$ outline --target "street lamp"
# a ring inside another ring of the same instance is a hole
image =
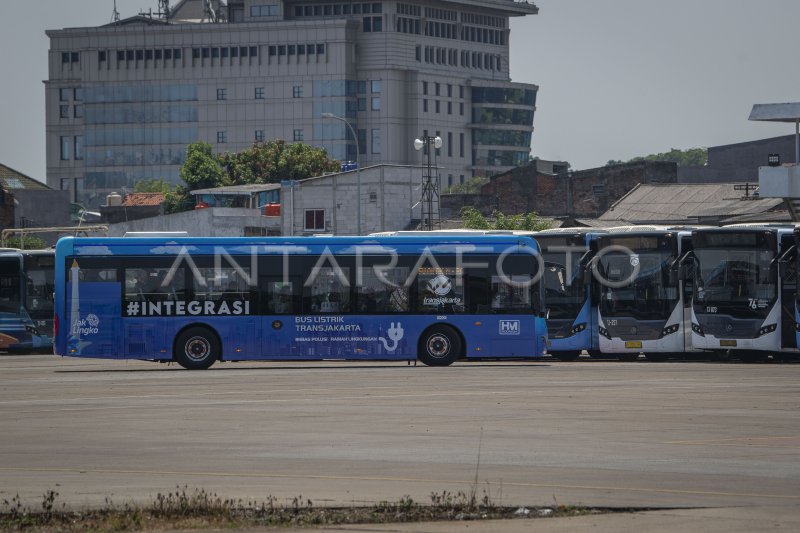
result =
[[[360,166],[360,155],[359,142],[355,131],[350,123],[345,118],[333,114],[333,113],[326,112],[321,115],[324,118],[334,119],[342,122],[346,124],[354,139],[356,148],[356,170],[357,192],[357,234],[361,236],[361,189]]]
[[[433,209],[434,197],[436,197],[437,207],[437,214],[439,210],[438,199],[438,192],[435,185],[432,174],[432,170],[431,153],[434,148],[438,150],[442,147],[443,143],[441,137],[437,136],[433,137],[429,136],[423,136],[422,138],[415,139],[413,145],[417,152],[427,146],[427,175],[423,187],[422,206],[423,212],[427,206],[427,218],[423,215],[423,223],[428,231],[432,230],[434,226],[433,217]]]

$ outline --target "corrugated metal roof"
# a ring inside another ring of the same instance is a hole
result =
[[[792,103],[755,104],[752,109],[748,120],[755,121],[794,122],[800,118],[800,102]]]
[[[0,187],[10,191],[22,189],[31,190],[53,190],[45,184],[7,166],[0,164]]]
[[[742,199],[742,192],[734,189],[734,184],[648,184],[637,186],[600,217],[601,221],[623,221],[635,223],[647,222],[668,223],[678,223],[696,220],[700,217],[715,216],[731,216],[764,213],[774,209],[782,204],[784,200],[777,198],[756,198]]]
[[[252,184],[232,186],[228,186],[204,189],[199,189],[191,191],[192,195],[208,194],[215,195],[243,195],[252,194],[274,190],[282,188],[279,183],[272,183],[270,184]]]

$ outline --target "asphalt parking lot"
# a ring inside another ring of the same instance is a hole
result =
[[[425,503],[433,492],[476,491],[503,505],[544,505],[567,504],[671,508],[743,508],[800,522],[800,364],[664,363],[598,361],[466,362],[442,369],[394,363],[225,363],[200,372],[147,362],[84,360],[35,355],[0,357],[0,501],[18,494],[23,501],[38,507],[46,490],[58,491],[58,501],[75,507],[102,506],[105,500],[147,502],[180,486],[205,489],[224,497],[263,501],[270,495],[285,503],[300,495],[318,505],[369,504],[408,496]]]

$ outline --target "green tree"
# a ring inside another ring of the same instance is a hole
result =
[[[165,194],[172,192],[176,189],[176,186],[162,179],[152,178],[154,179],[146,179],[140,180],[135,183],[134,190],[135,193],[153,193],[157,192]]]
[[[321,175],[326,172],[334,172],[340,169],[339,162],[329,159],[326,150],[301,143],[288,144],[283,140],[278,139],[262,143],[258,143],[247,149],[237,153],[226,153],[220,157],[220,162],[226,173],[230,184],[277,183],[283,180],[300,180]]]
[[[461,209],[460,213],[463,227],[468,229],[489,230],[493,229],[519,231],[519,230],[530,231],[539,231],[550,228],[550,222],[539,217],[534,211],[526,214],[506,215],[498,211],[493,212],[494,223],[488,219],[475,208],[471,206],[466,206]]]
[[[188,145],[186,159],[180,170],[180,176],[186,185],[177,187],[172,191],[168,192],[165,197],[164,208],[164,213],[172,213],[190,210],[195,207],[190,192],[197,189],[212,188],[223,186],[227,184],[227,176],[220,164],[218,156],[213,155],[211,144],[201,141]]]
[[[683,150],[673,148],[668,152],[653,154],[632,158],[627,163],[643,161],[658,161],[673,162],[680,166],[703,166],[707,164],[708,158],[708,153],[706,148],[694,148]],[[607,165],[622,164],[627,162],[619,160],[609,160]]]
[[[27,250],[42,249],[48,248],[48,245],[40,237],[33,235],[25,235],[23,239],[18,236],[12,236],[6,239],[5,246],[11,248],[23,248]]]
[[[482,186],[489,182],[489,178],[482,176],[474,176],[463,183],[457,184],[450,187],[446,190],[446,193],[455,194],[479,194]]]

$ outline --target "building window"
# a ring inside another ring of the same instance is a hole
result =
[[[452,115],[452,102],[448,101],[447,104],[447,113],[448,115]]]
[[[295,142],[302,141],[304,140],[304,136],[303,131],[302,129],[294,129],[293,132],[293,139]]]
[[[452,146],[453,142],[453,134],[452,132],[448,132],[447,137],[447,156],[452,158],[453,154]]]
[[[428,95],[428,83],[427,81],[423,81],[422,84],[423,95]]]
[[[225,131],[218,131],[217,134],[217,143],[226,143],[227,141],[227,132]]]
[[[380,93],[381,91],[381,81],[379,80],[375,80],[371,81],[371,92],[374,93]]]
[[[71,90],[67,88],[63,88],[59,89],[59,100],[62,101],[68,101],[70,100]]]
[[[74,160],[83,160],[83,146],[84,138],[81,134],[80,136],[74,136]]]
[[[255,99],[264,99],[264,88],[262,87],[256,87],[255,90]]]
[[[428,111],[428,101],[427,99],[423,99],[423,112],[427,113]]]
[[[297,86],[293,86],[293,98],[302,98],[304,95],[304,90],[302,85],[295,85]]]
[[[226,100],[227,98],[227,90],[224,88],[218,88],[216,92],[217,101],[218,100]]]
[[[66,136],[60,136],[60,158],[63,162],[70,159],[70,137]]]
[[[435,113],[440,113],[440,102],[441,101],[437,100],[435,102]]]
[[[60,110],[60,118],[69,118],[70,114],[69,111],[71,106],[67,105],[61,105],[59,106]]]
[[[372,154],[381,154],[381,129],[371,129],[371,134]]]
[[[83,106],[84,105],[80,104],[74,106],[74,117],[77,118],[83,118]]]
[[[265,139],[265,131],[263,130],[255,130],[255,141],[258,142],[263,142]]]
[[[460,133],[459,142],[459,155],[462,159],[465,155],[465,135],[464,133]]]
[[[599,184],[595,185],[592,185],[592,195],[595,196],[602,196],[606,194],[606,189],[605,184]]]
[[[358,147],[359,153],[366,154],[366,129],[357,129],[358,141]]]
[[[381,98],[379,97],[375,97],[371,99],[371,109],[374,111],[379,111],[381,108]]]
[[[325,231],[325,213],[324,209],[311,209],[309,210],[305,210],[305,224],[304,229],[307,231]]]

